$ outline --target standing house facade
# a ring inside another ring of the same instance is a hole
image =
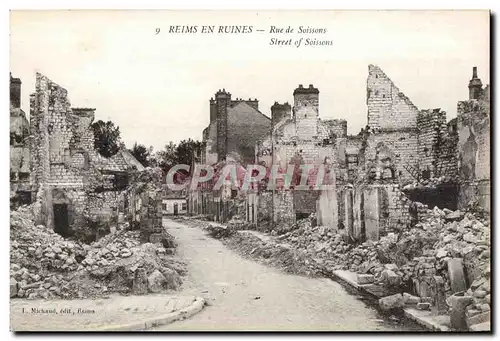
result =
[[[271,127],[271,119],[260,112],[257,99],[244,100],[240,98],[232,99],[232,95],[224,89],[217,92],[209,102],[210,121],[208,127],[203,132],[203,146],[198,163],[192,165],[193,169],[201,165],[212,166],[215,171],[215,177],[221,176],[220,172],[226,164],[233,164],[240,179],[244,173],[246,165],[255,163],[255,142],[269,134]],[[188,212],[192,214],[210,215],[215,221],[225,222],[240,211],[238,205],[239,199],[243,194],[240,188],[233,188],[230,181],[224,182],[220,189],[214,190],[217,181],[213,180],[201,183],[194,189],[187,192]]]
[[[162,197],[162,211],[163,215],[182,215],[186,214],[188,210],[187,207],[186,191],[175,191],[169,190],[167,186],[164,186]]]

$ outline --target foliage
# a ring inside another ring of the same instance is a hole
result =
[[[151,165],[150,158],[150,154],[152,150],[152,148],[148,149],[143,145],[136,142],[133,147],[133,148],[128,151],[145,167],[149,167]]]
[[[115,126],[113,122],[109,121],[105,122],[101,120],[92,123],[92,128],[94,132],[94,146],[101,155],[105,157],[110,157],[114,155],[119,151],[120,139],[120,131],[118,126]]]
[[[170,170],[173,166],[181,164],[191,166],[193,165],[195,156],[201,151],[202,143],[191,139],[186,139],[188,140],[183,140],[177,145],[172,142],[166,145],[163,150],[156,152],[154,156],[156,164],[166,173]],[[181,171],[182,173],[185,171]]]

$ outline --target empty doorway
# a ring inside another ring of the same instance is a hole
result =
[[[69,234],[69,222],[68,209],[68,205],[63,203],[64,204],[54,204],[53,206],[54,220],[54,231],[60,235],[66,238]]]

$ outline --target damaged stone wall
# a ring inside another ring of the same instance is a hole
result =
[[[130,185],[122,194],[117,196],[117,209],[123,209],[127,220],[132,229],[141,231],[144,239],[150,242],[159,242],[164,238],[162,223],[163,211],[162,207],[164,191],[162,185],[163,173],[160,168],[147,168],[141,172],[136,173],[133,177]]]
[[[293,91],[294,99],[293,116],[298,138],[304,140],[313,140],[318,134],[319,96],[319,90],[310,84],[308,88],[305,88],[301,85]]]
[[[418,110],[412,102],[407,98],[384,72],[378,67],[374,65],[369,65],[369,73],[367,81],[367,96],[368,118],[368,126],[373,129],[388,129],[392,130],[411,127],[416,128],[417,124],[417,120]]]
[[[477,99],[459,102],[457,108],[457,120],[459,160],[459,177],[461,182],[461,186],[459,198],[459,207],[464,207],[474,201],[481,207],[487,211],[490,211],[490,158],[491,154],[490,149],[490,115],[489,92],[485,92],[484,96]]]
[[[35,215],[37,222],[44,224],[48,227],[54,229],[54,214],[52,204],[52,188],[62,182],[62,187],[71,187],[84,188],[84,174],[74,174],[65,167],[66,150],[69,149],[69,141],[71,137],[71,129],[74,121],[68,117],[71,115],[71,106],[67,98],[67,91],[37,72],[35,93],[30,95],[30,130],[33,137],[31,147],[32,162],[31,167],[34,200],[40,204],[40,210]]]
[[[25,204],[29,204],[31,200],[30,169],[29,168],[30,162],[29,139],[29,124],[24,111],[20,108],[21,82],[20,78],[14,78],[10,74],[10,194],[11,208],[15,208],[20,205]]]
[[[360,150],[362,163],[361,166],[367,172],[367,176],[370,177],[370,172],[374,173],[374,178],[397,178],[403,181],[413,181],[418,175],[418,159],[417,155],[418,145],[418,131],[415,129],[406,129],[408,130],[388,131],[381,133],[368,133]]]
[[[280,191],[275,191],[273,198],[273,221],[278,225],[288,225],[290,226],[294,224],[296,220],[296,217],[294,207],[293,192],[289,190],[282,190]]]
[[[94,148],[94,136],[91,127],[96,109],[86,108],[71,108],[67,90],[37,72],[35,93],[30,96],[31,170],[32,198],[37,203],[34,207],[37,224],[43,224],[64,236],[74,236],[89,243],[97,238],[99,229],[109,230],[109,222],[117,219],[117,199],[120,188],[116,188],[116,171],[123,170],[111,159],[102,158]]]
[[[246,220],[252,224],[258,231],[267,232],[271,232],[273,225],[273,195],[272,191],[264,190],[257,193],[256,191],[248,194],[247,199],[247,205]]]
[[[405,229],[410,222],[409,209],[410,204],[410,200],[406,196],[400,189],[398,184],[391,185],[386,185],[385,188],[387,195],[388,207],[387,205],[388,213],[388,219],[385,230],[387,233],[394,232],[398,232]]]
[[[347,137],[347,121],[343,119],[326,119],[321,121],[330,128],[330,132],[334,134],[336,138]]]
[[[452,120],[446,124],[446,113],[437,108],[431,110],[423,110],[419,113],[418,120],[419,135],[418,146],[419,172],[420,176],[419,180],[425,180],[438,177],[445,176],[455,181],[457,173],[457,152],[458,136],[457,132],[456,119]]]
[[[419,129],[418,150],[419,167],[420,175],[423,179],[428,179],[437,176],[437,162],[439,155],[440,143],[440,138],[446,128],[446,113],[437,108],[432,110],[421,110],[418,115],[417,124]]]
[[[275,117],[275,123],[270,137],[257,144],[256,149],[257,162],[262,162],[269,167],[273,165],[279,167],[283,173],[292,164],[296,166],[295,180],[292,186],[300,184],[299,178],[307,176],[309,185],[315,184],[316,180],[317,167],[326,163],[337,170],[337,175],[342,181],[344,177],[339,168],[340,163],[345,170],[345,147],[347,143],[347,122],[343,120],[331,119],[323,121],[319,119],[319,90],[311,84],[307,88],[300,85],[294,91],[294,101],[292,118],[288,114],[289,106],[276,103],[271,109]],[[297,217],[303,217],[317,212],[319,206],[323,215],[318,219],[336,230],[338,226],[338,209],[337,200],[333,200],[326,194],[318,201],[321,195],[320,191],[295,189],[288,191],[277,190],[274,194],[274,222],[281,224],[283,220],[294,223]],[[279,211],[285,211],[285,218],[279,218]],[[303,172],[299,169],[304,166],[309,166]],[[336,211],[331,216],[331,210]],[[335,202],[332,208],[331,202]],[[289,196],[293,200],[288,200]]]
[[[258,221],[258,226],[267,225],[272,225],[273,213],[273,197],[271,191],[262,192],[260,196],[258,196],[259,200]],[[269,227],[271,226],[266,226]]]
[[[292,111],[291,105],[287,102],[286,101],[283,105],[277,102],[275,102],[271,108],[271,112],[272,128],[273,128],[280,122],[285,119],[289,119],[291,116],[291,109]]]
[[[398,183],[384,183],[379,181],[378,183],[373,183],[349,185],[342,189],[339,201],[340,213],[339,220],[345,228],[345,232],[353,242],[361,242],[366,239],[377,240],[381,237],[393,232],[397,233],[407,228],[410,221],[409,210],[410,201],[400,189]]]
[[[453,210],[457,209],[457,197],[461,198],[463,206],[474,197],[479,197],[482,206],[489,207],[489,155],[489,87],[473,92],[475,98],[459,104],[459,117],[446,123],[446,113],[440,109],[420,110],[402,93],[380,68],[370,65],[367,86],[368,125],[358,136],[347,136],[345,120],[318,120],[319,91],[311,85],[307,88],[300,86],[294,92],[295,103],[292,117],[283,114],[274,126],[272,137],[258,144],[256,150],[257,159],[268,165],[273,164],[285,169],[289,163],[301,164],[321,164],[328,157],[338,173],[337,208],[339,229],[345,228],[351,239],[360,240],[366,238],[376,240],[382,236],[404,230],[410,223],[409,209],[411,201],[418,201],[430,205]],[[315,209],[311,207],[306,193],[293,194],[295,212],[303,211],[321,213],[317,199]],[[408,185],[416,187],[414,192],[403,191]],[[457,175],[460,171],[461,185],[457,186]],[[318,223],[324,222],[323,218],[317,215]],[[286,203],[280,198],[274,202]],[[456,193],[460,187],[460,196]]]
[[[362,144],[362,136],[358,135],[359,136],[347,136],[346,141],[344,153],[345,163],[345,176],[344,181],[350,183],[354,183],[359,175],[359,169],[360,161],[359,154]]]
[[[458,139],[457,122],[457,118],[454,118],[447,123],[446,128],[446,133],[441,136],[440,145],[440,149],[438,150],[437,167],[437,172],[438,176],[447,176],[453,179],[457,179],[458,173]]]
[[[379,67],[370,65],[367,83],[368,127],[367,142],[362,151],[367,162],[374,162],[375,147],[382,142],[390,149],[393,156],[392,162],[396,165],[396,176],[403,182],[419,181],[423,178],[428,179],[446,174],[453,173],[455,167],[453,125],[446,125],[446,113],[440,109],[424,110],[420,111],[395,85]]]

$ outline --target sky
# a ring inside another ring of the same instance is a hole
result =
[[[357,134],[366,124],[366,82],[369,64],[378,65],[411,100],[419,109],[440,108],[447,112],[448,119],[455,117],[457,101],[468,99],[468,83],[472,75],[472,67],[476,65],[483,84],[489,84],[489,13],[485,11],[278,11],[118,11],[114,10],[74,11],[11,11],[10,26],[10,72],[22,80],[22,109],[29,114],[29,94],[34,91],[35,73],[40,72],[68,90],[72,107],[96,107],[96,120],[110,120],[120,127],[123,141],[130,147],[136,142],[159,149],[169,142],[190,138],[201,140],[203,129],[209,124],[209,99],[222,87],[236,97],[258,99],[260,111],[270,117],[270,106],[276,101],[293,103],[293,90],[300,84],[312,84],[320,90],[320,118],[345,118],[348,122],[348,133]],[[171,25],[215,25],[253,25],[253,32],[248,34],[167,33]],[[270,39],[297,39],[302,37],[333,41],[331,46],[270,46]],[[271,25],[297,30],[299,26],[326,29],[325,34],[281,34],[269,32]]]

